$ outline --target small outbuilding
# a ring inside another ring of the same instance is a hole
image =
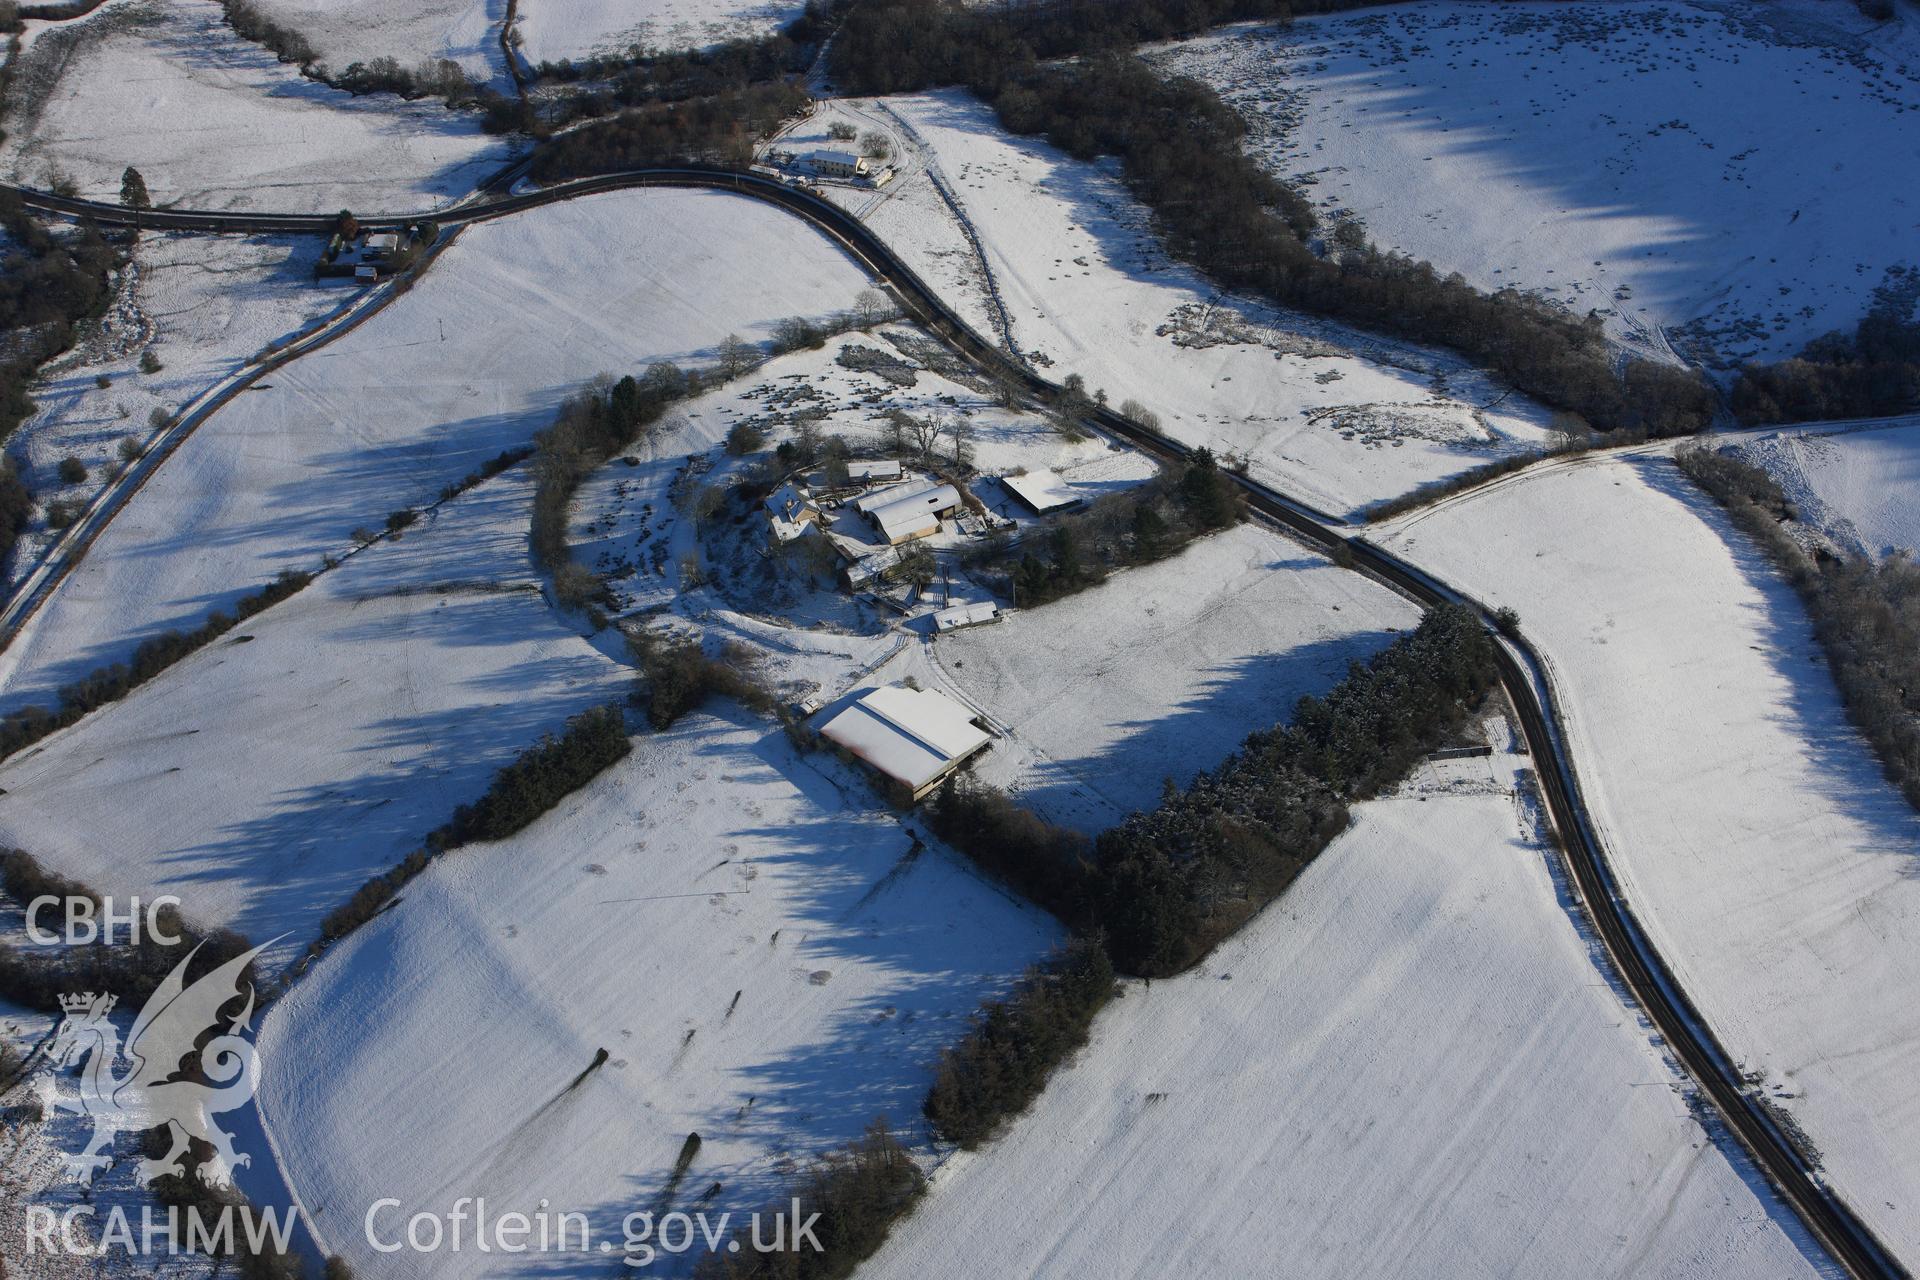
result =
[[[854,459],[847,463],[848,476],[854,483],[869,485],[899,481],[903,475],[902,463],[896,459]]]
[[[974,723],[968,709],[941,693],[895,685],[874,689],[837,713],[820,728],[821,736],[850,758],[858,760],[885,778],[897,799],[910,804],[924,798],[950,774],[990,745],[993,737]]]
[[[804,533],[807,527],[820,521],[821,513],[808,491],[789,481],[767,497],[764,504],[773,536],[780,542],[788,542]]]
[[[943,633],[974,626],[984,625],[998,621],[1000,616],[997,604],[991,600],[953,605],[936,612],[933,616],[935,631]]]

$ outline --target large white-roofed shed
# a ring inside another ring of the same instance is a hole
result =
[[[901,797],[916,802],[937,787],[946,776],[991,744],[992,736],[975,724],[968,708],[939,692],[894,685],[873,689],[839,711],[819,728],[822,736],[851,757],[856,758],[884,776]]]

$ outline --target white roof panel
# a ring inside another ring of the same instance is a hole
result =
[[[1002,483],[1036,511],[1045,512],[1073,505],[1080,499],[1056,473],[1047,468],[1016,476],[1002,476]]]
[[[989,735],[972,724],[967,709],[939,692],[888,686],[872,691],[822,725],[820,734],[892,778],[917,791],[952,765],[992,740]]]

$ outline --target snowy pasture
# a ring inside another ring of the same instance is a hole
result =
[[[356,288],[314,284],[310,271],[315,241],[289,237],[214,237],[182,233],[143,233],[107,313],[70,353],[41,370],[32,394],[38,408],[7,443],[38,501],[85,505],[122,462],[122,442],[148,440],[154,409],[175,412],[204,391],[243,369],[247,360],[268,345],[304,329],[359,296]],[[24,538],[7,568],[16,577],[34,562],[54,531],[37,524]],[[87,469],[87,479],[69,484],[58,476],[58,464],[67,457],[77,457]],[[150,348],[163,365],[156,373],[141,371],[140,356]]]
[[[1848,552],[1878,559],[1898,549],[1920,554],[1920,422],[1905,420],[1878,427],[1829,432],[1786,430],[1743,441],[1730,450],[1737,456],[1768,471],[1794,503],[1800,520],[1817,528]]]
[[[1001,738],[972,768],[1052,821],[1095,833],[1158,801],[1163,779],[1183,784],[1233,751],[1248,733],[1289,719],[1296,700],[1337,684],[1351,660],[1363,660],[1419,621],[1415,606],[1358,574],[1348,573],[1261,526],[1241,525],[1196,542],[1169,560],[1124,571],[1097,587],[1034,610],[1016,610],[999,623],[944,635],[907,651],[876,673],[879,681],[909,674],[981,711]]]
[[[37,32],[17,75],[0,168],[11,181],[44,188],[59,174],[84,197],[116,201],[125,167],[139,168],[155,205],[269,212],[324,212],[348,206],[363,214],[423,212],[466,195],[511,158],[507,142],[482,134],[476,114],[451,112],[434,100],[407,103],[392,95],[352,96],[304,78],[269,52],[233,34],[213,0],[174,0],[166,5],[108,5],[86,19]]]
[[[1022,353],[1055,380],[1075,372],[1117,402],[1134,398],[1159,415],[1168,433],[1185,442],[1247,457],[1253,473],[1335,513],[1345,513],[1544,440],[1548,414],[1451,354],[1386,341],[1220,295],[1200,274],[1167,259],[1142,210],[1107,168],[1076,161],[1044,143],[1005,134],[987,105],[956,91],[892,99],[886,104],[927,151],[985,251],[986,268]],[[933,244],[961,245],[961,226],[936,236],[917,226],[902,235],[899,223],[941,216],[941,205],[906,199],[904,189],[875,208],[869,224],[919,270]],[[968,276],[941,256],[926,263],[929,282],[946,288]]]
[[[1426,765],[1393,797],[1359,806],[1352,827],[1275,903],[1189,975],[1128,988],[1096,1021],[1090,1043],[1002,1139],[943,1165],[928,1198],[860,1274],[874,1280],[947,1273],[961,1255],[976,1274],[1147,1277],[1171,1275],[1589,1276],[1779,1277],[1819,1275],[1784,1211],[1734,1166],[1691,1116],[1682,1081],[1608,983],[1573,922],[1548,849],[1537,839],[1524,758],[1507,753],[1509,731],[1493,720],[1494,758]]]
[[[1855,324],[1892,271],[1920,269],[1920,190],[1920,14],[1903,4],[1896,20],[1874,25],[1849,4],[1634,0],[1628,3],[1524,4],[1453,0],[1300,20],[1290,28],[1239,28],[1159,52],[1157,66],[1209,82],[1254,125],[1253,151],[1277,174],[1305,183],[1326,212],[1357,216],[1371,237],[1490,290],[1510,286],[1545,292],[1579,313],[1601,310],[1613,337],[1657,356],[1672,347],[1715,364],[1786,357],[1817,335]]]
[[[545,602],[526,547],[532,483],[523,465],[471,490],[396,541],[378,543],[106,709],[0,765],[0,838],[111,894],[176,894],[189,920],[238,929],[258,943],[287,933],[270,957],[284,962],[315,936],[319,919],[421,843],[426,834],[484,791],[495,770],[581,709],[624,697],[631,671],[581,638]]]
[[[921,846],[892,815],[851,804],[830,758],[800,758],[775,728],[720,708],[636,741],[633,754],[520,835],[444,857],[408,887],[401,904],[351,936],[271,1011],[260,1036],[266,1071],[259,1104],[281,1165],[323,1243],[367,1275],[525,1274],[527,1260],[463,1253],[375,1255],[361,1226],[375,1199],[397,1197],[406,1208],[379,1225],[398,1229],[412,1211],[446,1212],[460,1196],[484,1196],[493,1210],[578,1209],[618,1245],[621,1218],[638,1209],[743,1213],[780,1195],[784,1173],[882,1114],[911,1130],[937,1054],[961,1034],[978,1002],[1059,941],[1058,925],[985,883],[952,856]],[[675,1193],[671,1170],[690,1132],[702,1141]],[[570,1272],[611,1265],[597,1255],[539,1260]]]
[[[1384,543],[1492,605],[1512,605],[1548,661],[1587,803],[1632,905],[1679,981],[1763,1096],[1806,1135],[1829,1181],[1899,1256],[1920,1258],[1920,1119],[1908,1049],[1920,1036],[1920,818],[1886,782],[1847,720],[1804,613],[1788,584],[1666,457],[1645,454],[1546,467],[1386,526]]]
[[[516,27],[523,55],[532,63],[602,55],[625,56],[634,45],[652,52],[704,48],[735,39],[753,39],[772,34],[802,14],[805,0],[530,0],[520,6]]]
[[[500,450],[526,443],[549,422],[559,401],[598,374],[637,371],[653,359],[705,365],[728,332],[763,342],[781,316],[842,311],[867,281],[857,265],[803,223],[759,203],[712,192],[645,192],[586,197],[469,228],[408,294],[335,342],[292,362],[199,426],[107,529],[48,604],[0,659],[7,707],[47,697],[50,689],[127,652],[143,636],[199,619],[290,567],[307,568],[351,546],[354,529],[379,526],[389,511],[421,505]]]
[[[308,38],[325,66],[336,75],[355,62],[370,63],[377,58],[390,57],[409,69],[425,59],[454,61],[477,82],[500,81],[495,87],[508,91],[498,39],[506,0],[255,0],[256,7],[278,22]]]

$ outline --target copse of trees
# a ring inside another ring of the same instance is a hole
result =
[[[1684,449],[1676,458],[1682,469],[1727,509],[1735,524],[1756,541],[1783,572],[1805,604],[1849,716],[1875,752],[1889,780],[1920,810],[1920,566],[1906,555],[1893,555],[1882,562],[1809,555],[1782,525],[1796,514],[1779,486],[1764,470],[1705,447]]]
[[[472,842],[503,839],[525,828],[564,798],[630,752],[631,746],[620,707],[611,704],[591,709],[571,719],[562,735],[547,735],[498,772],[485,793],[475,802],[458,807],[450,821],[427,837],[430,849],[443,850]]]
[[[1043,963],[1031,968],[1008,996],[986,1002],[966,1036],[945,1051],[923,1106],[924,1114],[939,1137],[972,1150],[995,1136],[1007,1122],[1024,1112],[1040,1094],[1054,1070],[1086,1043],[1093,1018],[1114,995],[1114,968],[1098,938],[1077,938]]]
[[[1045,536],[1005,548],[991,547],[983,555],[983,567],[1002,574],[1006,591],[1018,607],[1037,607],[1098,584],[1117,569],[1150,563],[1172,555],[1194,539],[1237,522],[1245,512],[1244,494],[1221,469],[1210,451],[1201,449],[1173,476],[1098,499],[1085,510],[1055,518]]]
[[[1864,317],[1851,335],[1836,332],[1815,341],[1794,358],[1771,365],[1750,365],[1743,369],[1729,396],[1734,415],[1745,424],[1823,420],[1896,414],[1920,407],[1920,319],[1889,303],[1877,306]]]
[[[753,654],[743,646],[733,646],[717,657],[708,655],[697,638],[670,636],[648,628],[629,633],[628,644],[640,673],[633,701],[646,712],[649,724],[658,731],[671,727],[679,718],[713,696],[730,697],[755,710],[772,711],[775,700],[752,674]]]
[[[71,348],[76,336],[76,322],[101,313],[112,294],[110,276],[121,264],[122,254],[90,220],[83,220],[72,235],[57,235],[35,220],[12,191],[0,191],[0,227],[5,230],[4,251],[0,251],[0,347],[9,353],[0,363],[0,441],[4,441],[35,409],[29,393],[40,363]],[[0,556],[12,548],[13,534],[0,531]]]
[[[875,1117],[862,1136],[798,1174],[791,1192],[759,1216],[763,1223],[771,1221],[775,1212],[785,1212],[788,1232],[818,1214],[810,1233],[820,1248],[788,1239],[784,1248],[760,1251],[747,1227],[738,1228],[729,1243],[703,1257],[693,1273],[701,1280],[843,1280],[880,1247],[894,1222],[905,1216],[925,1191],[926,1179],[882,1117]],[[797,1200],[797,1215],[790,1206]]]
[[[806,105],[807,92],[797,83],[781,81],[749,85],[686,101],[650,103],[560,134],[542,145],[530,171],[536,181],[546,182],[652,166],[693,163],[744,167],[751,162],[755,141]]]

